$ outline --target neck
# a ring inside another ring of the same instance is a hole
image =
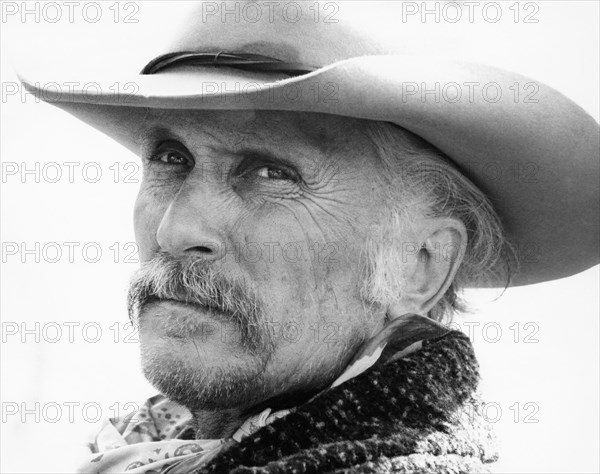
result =
[[[193,412],[194,422],[194,426],[196,434],[196,439],[212,439],[227,438],[232,436],[245,420],[242,410],[232,409],[215,411],[203,410],[197,410]]]

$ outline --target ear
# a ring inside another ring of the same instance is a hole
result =
[[[412,246],[403,245],[402,262],[406,262],[402,269],[404,280],[403,290],[398,300],[391,304],[387,309],[388,315],[392,320],[407,313],[426,315],[443,296],[453,281],[457,271],[464,257],[467,243],[467,232],[463,223],[453,218],[436,218],[426,220],[416,225],[413,229],[417,244]]]

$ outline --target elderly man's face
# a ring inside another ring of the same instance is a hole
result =
[[[189,406],[215,408],[249,406],[276,395],[313,390],[333,381],[363,341],[382,327],[384,309],[366,306],[359,293],[364,273],[363,249],[369,231],[381,221],[383,195],[379,185],[382,167],[358,120],[317,114],[250,111],[193,112],[167,111],[150,116],[144,139],[144,177],[135,208],[135,230],[144,270],[133,294],[133,303],[137,306],[144,371],[149,380],[166,395]]]

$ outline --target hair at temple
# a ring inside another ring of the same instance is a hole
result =
[[[506,239],[500,219],[486,195],[467,178],[460,171],[442,152],[421,138],[393,124],[385,122],[368,121],[366,132],[375,146],[387,173],[382,177],[391,191],[387,208],[388,215],[382,229],[368,241],[365,256],[365,283],[362,293],[366,301],[385,305],[402,293],[404,277],[402,271],[403,251],[408,249],[396,240],[403,234],[403,228],[409,227],[413,216],[422,215],[429,217],[452,217],[462,222],[466,227],[468,240],[463,261],[452,284],[428,316],[438,321],[449,321],[455,313],[466,310],[466,306],[458,295],[468,281],[479,281],[485,283],[491,276],[502,277],[508,287],[513,268],[517,262],[515,252]]]

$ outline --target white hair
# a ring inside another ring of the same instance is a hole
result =
[[[502,277],[508,287],[512,265],[515,261],[512,248],[506,239],[500,219],[486,195],[476,186],[439,150],[421,138],[391,123],[371,121],[367,123],[366,133],[375,146],[385,170],[382,184],[391,190],[382,227],[368,241],[365,254],[365,282],[362,292],[363,298],[370,303],[387,305],[401,295],[404,281],[403,262],[407,248],[397,244],[415,216],[455,218],[465,225],[468,239],[463,260],[450,287],[427,316],[439,321],[450,320],[453,314],[467,309],[458,295],[466,283],[477,281],[483,283],[493,277]]]

